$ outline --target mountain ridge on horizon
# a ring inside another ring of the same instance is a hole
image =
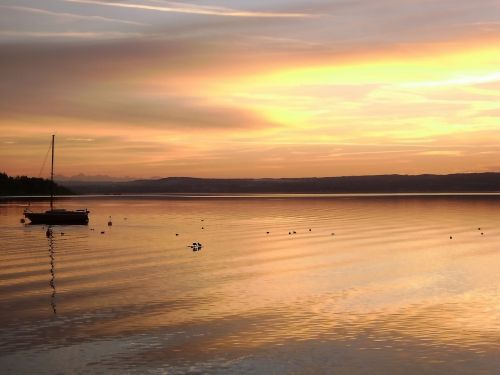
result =
[[[290,180],[313,179],[338,178],[346,178],[395,176],[406,176],[410,177],[429,176],[443,176],[466,175],[477,175],[500,174],[500,171],[489,171],[485,172],[467,172],[445,173],[421,173],[417,174],[405,173],[359,174],[332,176],[317,176],[285,177],[203,177],[183,175],[175,175],[163,177],[161,176],[141,177],[125,176],[112,176],[105,174],[88,175],[81,173],[72,176],[60,175],[54,175],[54,180],[60,182],[74,181],[75,182],[123,182],[146,181],[152,181],[174,179],[209,180]]]
[[[128,181],[64,181],[64,185],[76,192],[81,194],[162,193],[364,193],[433,192],[500,192],[500,172],[484,172],[482,173],[461,173],[442,175],[431,174],[411,175],[402,175],[398,174],[353,176],[285,178],[209,178],[187,177],[167,177],[156,179],[140,179]]]

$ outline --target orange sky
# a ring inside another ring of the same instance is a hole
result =
[[[57,135],[56,173],[68,176],[77,174],[142,177],[161,176],[237,177],[301,177],[400,173],[407,174],[500,171],[498,139],[500,135],[500,6],[497,1],[424,1],[394,0],[341,2],[307,1],[237,1],[174,2],[145,0],[112,2],[88,0],[6,1],[0,5],[0,167],[9,174],[38,175],[53,132]]]

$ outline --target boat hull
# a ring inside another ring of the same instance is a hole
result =
[[[37,224],[60,225],[87,225],[89,220],[88,217],[88,211],[70,211],[58,212],[49,211],[45,212],[24,212],[25,217],[29,219],[31,224]]]

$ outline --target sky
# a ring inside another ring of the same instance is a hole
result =
[[[496,0],[265,0],[198,0],[184,1],[142,0],[0,0],[0,170],[12,175],[47,176],[48,168],[42,168],[52,134],[56,134],[56,174],[70,176],[78,174],[141,178],[176,176],[229,178],[294,177],[475,172],[500,171],[500,1]]]

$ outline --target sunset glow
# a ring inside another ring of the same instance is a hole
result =
[[[299,177],[403,173],[408,174],[498,171],[500,124],[500,3],[486,0],[474,4],[464,1],[418,2],[388,0],[346,3],[311,1],[298,2],[274,1],[217,1],[180,3],[165,1],[9,1],[0,4],[0,169],[10,174],[38,175],[52,132],[58,137],[57,173],[68,176],[79,174],[141,177],[164,176],[230,177]]]

